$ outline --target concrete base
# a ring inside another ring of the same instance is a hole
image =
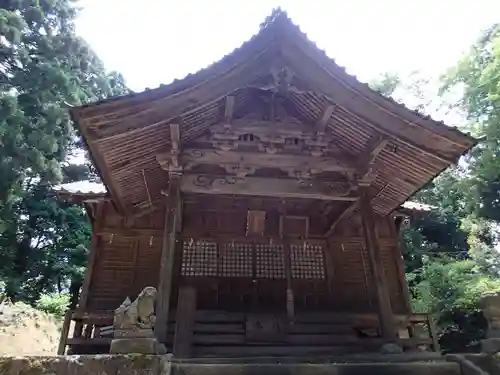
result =
[[[166,354],[165,346],[159,343],[156,338],[119,338],[117,339],[113,339],[111,343],[110,350],[110,354],[147,354],[151,355],[158,354]]]

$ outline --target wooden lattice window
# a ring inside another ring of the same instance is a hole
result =
[[[324,279],[325,277],[323,250],[322,245],[313,243],[304,242],[301,244],[299,243],[291,245],[291,269],[292,277],[298,279]]]
[[[217,276],[217,245],[215,242],[203,240],[185,240],[183,243],[183,252],[181,268],[181,276]]]
[[[256,277],[261,278],[280,279],[285,277],[284,253],[282,244],[272,243],[256,243]]]
[[[218,276],[227,277],[252,277],[252,243],[236,242],[230,242],[228,243],[221,244],[220,251],[220,268]]]

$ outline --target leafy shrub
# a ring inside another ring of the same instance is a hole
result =
[[[65,313],[68,308],[70,301],[70,295],[67,293],[54,293],[42,295],[40,299],[36,303],[36,308],[49,314],[56,315],[54,316],[62,317]]]

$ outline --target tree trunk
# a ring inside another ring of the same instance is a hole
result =
[[[79,297],[80,289],[82,284],[81,280],[72,280],[69,290],[70,294],[70,303],[69,308],[71,309],[75,309],[77,305]]]

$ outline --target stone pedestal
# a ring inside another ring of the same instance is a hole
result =
[[[157,292],[154,287],[145,287],[132,303],[128,297],[115,311],[113,324],[114,330],[114,338],[111,343],[110,353],[115,354],[166,354],[166,347],[158,341],[153,332],[153,327],[155,322],[154,305]]]
[[[113,339],[111,343],[110,352],[112,354],[131,354],[135,353],[146,354],[165,354],[166,352],[164,345],[159,343],[156,338],[150,338],[144,337],[142,338],[121,338]]]

